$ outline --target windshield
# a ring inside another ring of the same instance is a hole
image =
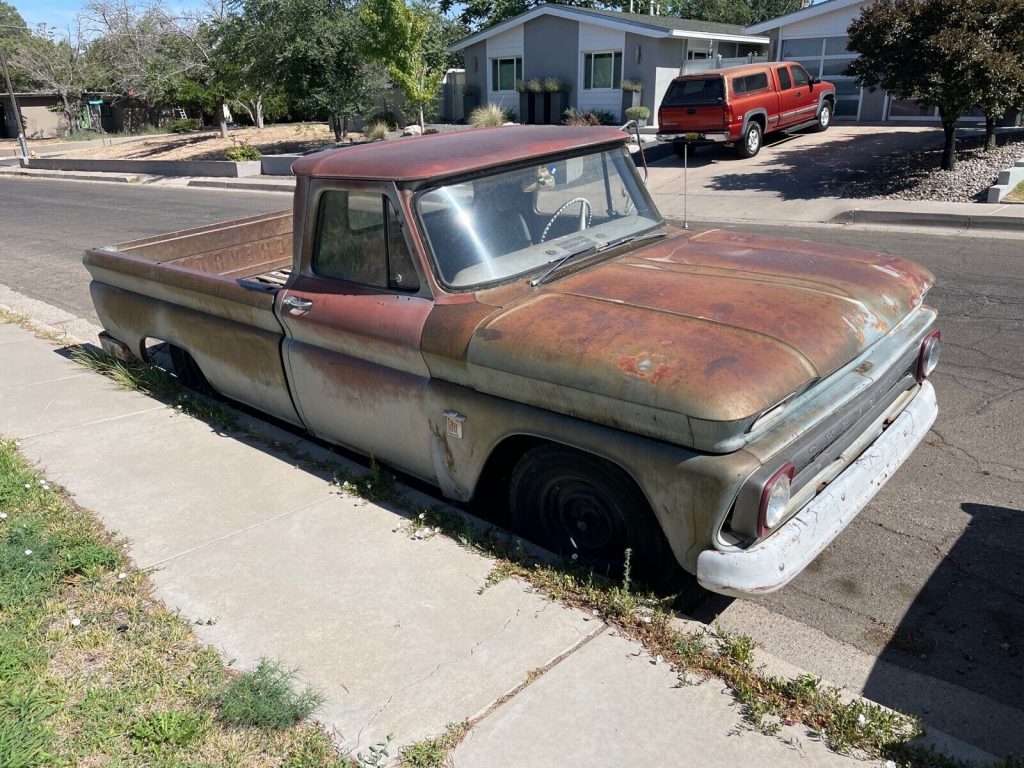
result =
[[[419,195],[415,205],[442,282],[451,287],[461,289],[501,281],[534,271],[571,255],[594,249],[598,250],[658,225],[662,220],[653,206],[625,148],[574,157],[549,160],[543,164],[482,176],[471,180],[431,189]]]
[[[706,78],[676,79],[670,85],[662,101],[662,106],[689,106],[714,105],[724,102],[724,86],[722,77],[708,77]]]

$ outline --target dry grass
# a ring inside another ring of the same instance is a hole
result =
[[[326,124],[280,124],[258,129],[250,127],[230,129],[228,140],[221,139],[219,130],[215,129],[192,133],[156,137],[75,152],[74,158],[119,159],[186,160],[222,160],[226,150],[242,145],[250,145],[259,150],[261,154],[276,154],[300,152],[334,144],[334,134]],[[350,138],[359,138],[359,134],[350,134]]]
[[[1004,198],[1003,202],[1014,203],[1024,203],[1024,181],[1022,181]]]

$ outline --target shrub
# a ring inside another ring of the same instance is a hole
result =
[[[202,123],[197,119],[189,118],[173,120],[167,124],[166,128],[169,132],[176,133],[186,133],[202,130]]]
[[[378,141],[387,139],[391,129],[389,125],[383,121],[376,121],[369,124],[364,128],[363,133],[364,137],[374,141]]]
[[[514,88],[517,92],[522,93],[526,92],[527,88],[526,87],[526,81],[521,79],[517,79],[514,84]]]
[[[643,90],[643,85],[642,81],[630,79],[626,78],[621,81],[621,90],[626,91],[639,92]]]
[[[533,93],[541,93],[544,89],[543,81],[537,78],[533,78],[526,82],[524,86],[526,92]]]
[[[258,161],[261,157],[260,151],[255,147],[246,143],[243,143],[230,148],[225,151],[225,159],[236,162],[253,161]]]
[[[641,106],[631,107],[626,109],[625,112],[626,117],[631,120],[644,121],[650,117],[650,110],[647,106],[639,105]]]
[[[392,110],[382,110],[372,114],[366,121],[366,125],[374,123],[381,122],[389,126],[397,126],[403,124]]]
[[[512,116],[508,110],[498,105],[492,104],[476,107],[471,113],[469,117],[469,124],[475,127],[490,127],[499,126],[510,121]]]
[[[543,82],[543,91],[550,93],[564,93],[569,91],[570,89],[566,82],[556,77],[546,77]]]
[[[298,694],[293,688],[294,673],[282,669],[279,665],[263,659],[254,670],[241,675],[229,682],[216,699],[222,721],[236,726],[282,729],[292,726],[310,716],[324,702],[321,695],[307,688]]]
[[[582,112],[573,107],[569,107],[563,113],[564,117],[563,124],[569,126],[586,126],[617,125],[618,121],[616,120],[615,116],[608,112],[599,110],[594,110],[586,112]]]

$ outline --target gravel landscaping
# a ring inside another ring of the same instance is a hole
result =
[[[999,173],[1024,157],[1024,129],[997,133],[997,148],[989,153],[983,149],[984,137],[979,133],[957,136],[957,160],[953,171],[940,170],[942,146],[914,154],[895,155],[883,159],[870,175],[847,184],[842,197],[853,198],[874,197],[888,199],[941,201],[946,202],[985,202],[989,187],[995,184]]]

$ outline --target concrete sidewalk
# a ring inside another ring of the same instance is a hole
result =
[[[137,567],[150,570],[160,598],[191,620],[213,621],[196,628],[201,638],[244,668],[267,656],[299,668],[301,678],[324,692],[327,701],[318,715],[346,748],[363,748],[394,733],[395,747],[442,733],[448,723],[479,717],[453,758],[456,767],[483,768],[497,765],[568,766],[730,765],[734,764],[848,766],[858,761],[836,755],[795,727],[786,727],[781,739],[741,730],[738,709],[719,681],[678,687],[676,675],[592,615],[555,604],[511,579],[483,589],[492,563],[444,537],[413,538],[402,532],[403,512],[344,496],[324,477],[297,467],[294,452],[325,453],[293,435],[262,426],[291,448],[282,454],[240,435],[223,433],[140,394],[122,389],[70,361],[63,350],[12,324],[0,325],[0,434],[20,438],[20,450],[128,542]]]

